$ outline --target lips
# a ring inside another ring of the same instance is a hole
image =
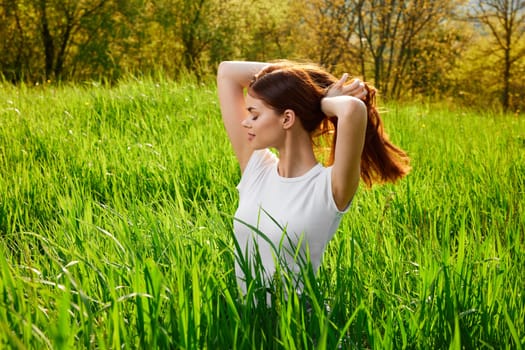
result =
[[[255,134],[249,133],[248,134],[248,140],[251,141],[255,136]]]

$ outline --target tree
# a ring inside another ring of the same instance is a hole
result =
[[[199,77],[210,72],[210,65],[215,72],[215,64],[226,57],[231,58],[235,48],[235,43],[240,34],[238,19],[242,18],[244,8],[240,10],[241,1],[234,0],[158,0],[155,3],[155,14],[146,25],[151,27],[152,23],[156,22],[161,26],[163,35],[170,38],[170,42],[161,42],[157,48],[157,54],[163,55],[167,47],[171,52],[171,62],[163,62],[167,65],[173,66],[175,75],[184,72],[192,72]],[[156,37],[150,35],[149,40],[158,41]]]
[[[37,5],[40,22],[41,34],[45,57],[45,78],[49,80],[52,76],[56,79],[61,79],[64,67],[66,56],[76,33],[81,29],[83,19],[103,10],[106,0],[86,0],[82,1],[70,0],[39,0]]]
[[[13,82],[17,82],[31,75],[32,71],[37,70],[34,63],[34,57],[38,57],[38,42],[31,33],[38,32],[38,28],[34,22],[30,20],[34,13],[31,7],[25,1],[9,0],[4,0],[0,5],[0,73],[5,78]]]
[[[107,47],[96,50],[105,41],[100,39],[111,37],[107,32],[107,20],[112,15],[107,5],[113,0],[5,0],[0,2],[0,74],[14,82],[22,80],[62,79],[66,69],[68,74],[72,76],[75,63],[82,66],[93,57],[94,50],[100,53],[108,52]],[[84,51],[89,45],[89,52]],[[91,69],[84,69],[85,73]]]
[[[470,13],[470,17],[478,21],[486,27],[495,43],[494,48],[494,53],[499,56],[501,64],[501,71],[503,78],[503,87],[501,96],[501,100],[504,110],[508,110],[510,106],[511,89],[511,85],[513,66],[521,59],[525,56],[525,46],[522,41],[525,33],[525,0],[478,0],[475,10]]]
[[[372,72],[374,83],[383,94],[398,99],[406,83],[412,84],[406,81],[411,65],[417,57],[433,49],[433,45],[421,45],[424,38],[444,21],[451,16],[457,1],[449,0],[409,0],[405,1],[399,0],[360,0],[356,3],[358,18],[358,34],[362,43],[360,56],[362,69],[366,72],[368,64],[368,56],[372,62]]]
[[[357,24],[356,7],[355,2],[364,0],[312,0],[305,3],[299,3],[303,10],[303,20],[305,29],[301,34],[309,42],[304,44],[306,48],[307,56],[316,61],[321,65],[331,70],[340,65],[344,65],[344,69],[348,69],[353,60],[351,55],[356,53],[355,44],[351,40],[356,38],[356,28]]]
[[[233,24],[237,29],[237,33],[232,43],[239,58],[251,60],[272,60],[282,58],[298,58],[301,53],[297,48],[302,47],[296,43],[302,41],[301,36],[306,34],[299,29],[300,23],[301,13],[294,11],[293,4],[300,4],[292,0],[282,1],[257,1],[249,2],[241,0],[234,0],[239,5],[235,7],[238,13],[237,22]]]

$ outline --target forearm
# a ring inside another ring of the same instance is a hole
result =
[[[357,98],[350,96],[334,96],[332,97],[324,97],[321,101],[321,108],[324,114],[329,117],[346,118],[356,113],[361,115],[364,110],[365,119],[366,121],[366,107],[364,103]]]
[[[254,75],[258,73],[262,69],[268,65],[268,63],[260,62],[238,61],[223,61],[219,66],[218,70],[217,77],[218,82],[227,81],[243,88],[247,87]]]
[[[367,119],[367,110],[365,104],[360,100],[356,98],[348,96],[338,96],[336,97],[325,97],[321,102],[323,112],[328,116],[337,118],[337,131],[336,158],[341,151],[347,155],[343,157],[349,159],[357,156],[361,153],[366,131]],[[358,152],[350,156],[349,153]]]
[[[224,61],[220,64],[217,73],[217,86],[221,112],[223,121],[237,158],[242,172],[243,171],[250,157],[253,150],[248,145],[248,138],[241,122],[249,116],[245,103],[244,90],[256,74],[268,64],[259,62]]]
[[[334,161],[332,171],[332,189],[335,201],[339,209],[346,208],[355,193],[359,183],[361,158],[363,150],[367,125],[367,110],[365,104],[360,100],[356,98],[348,96],[339,96],[335,97],[324,97],[321,104],[323,112],[328,116],[337,118],[337,126],[335,146]]]

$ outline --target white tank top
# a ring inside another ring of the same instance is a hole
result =
[[[240,257],[252,262],[256,245],[259,252],[267,281],[271,280],[275,271],[275,264],[277,257],[291,272],[298,273],[302,264],[300,260],[308,256],[314,272],[318,269],[327,243],[332,238],[340,223],[341,217],[348,210],[341,211],[337,209],[331,189],[331,167],[325,168],[319,163],[300,177],[286,178],[279,176],[277,167],[278,158],[267,149],[255,151],[248,162],[237,188],[239,192],[239,204],[234,221],[234,234],[242,254],[236,253],[236,274],[241,289],[246,293],[245,276],[239,264]],[[268,239],[263,238],[258,232],[262,232]]]

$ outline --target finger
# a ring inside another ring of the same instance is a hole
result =
[[[347,86],[347,89],[349,92],[360,89],[360,88],[364,87],[364,85],[359,79],[355,79],[352,83]]]
[[[344,73],[341,78],[337,83],[338,86],[343,86],[346,81],[348,77],[348,74],[346,73]]]
[[[355,81],[350,84],[344,87],[344,93],[351,96],[355,96],[361,92],[361,88],[358,82],[356,83]]]
[[[360,99],[364,99],[368,94],[367,90],[363,88],[363,91],[359,93],[356,97]]]
[[[358,91],[362,94],[365,94],[362,96],[366,96],[367,92],[366,87],[365,89],[365,84],[362,82],[360,82],[358,87]]]
[[[365,97],[368,93],[366,89],[366,87],[364,83],[358,79],[355,79],[352,83],[346,86],[345,93],[348,95],[356,97],[361,99]]]

